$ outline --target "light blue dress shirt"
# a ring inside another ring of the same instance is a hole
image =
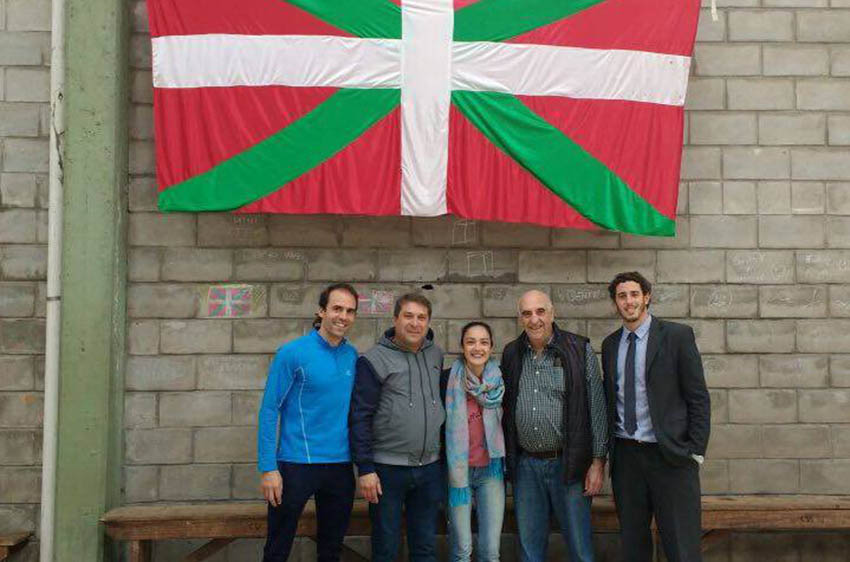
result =
[[[650,415],[646,385],[646,357],[650,326],[652,321],[652,316],[648,313],[646,319],[634,332],[637,337],[635,344],[635,389],[637,428],[634,435],[629,435],[624,428],[624,414],[625,394],[624,390],[625,370],[625,361],[629,345],[628,336],[630,332],[625,327],[621,329],[621,336],[618,349],[616,384],[616,401],[617,415],[615,433],[617,437],[648,442],[657,442]]]

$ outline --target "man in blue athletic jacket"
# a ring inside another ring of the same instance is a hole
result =
[[[357,351],[343,338],[356,318],[358,295],[352,286],[342,283],[329,286],[321,294],[313,331],[280,347],[271,365],[259,416],[258,443],[258,467],[261,474],[261,487],[268,504],[268,532],[263,562],[285,562],[289,556],[301,512],[310,496],[315,496],[317,520],[317,553],[319,562],[338,561],[353,504],[355,486],[349,446],[347,417],[354,380]]]

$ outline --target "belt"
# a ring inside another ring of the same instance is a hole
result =
[[[538,452],[528,451],[523,448],[522,453],[526,455],[534,458],[546,460],[557,459],[561,458],[562,451],[546,451]]]
[[[644,446],[656,446],[659,444],[656,442],[639,440],[635,439],[631,439],[619,437],[615,437],[617,441],[625,445]]]

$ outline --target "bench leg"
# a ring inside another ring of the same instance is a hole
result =
[[[151,562],[152,558],[152,543],[148,540],[135,540],[129,542],[129,562]]]
[[[183,562],[200,562],[204,560],[223,549],[229,544],[235,540],[234,538],[223,538],[212,540],[206,543],[185,557]]]

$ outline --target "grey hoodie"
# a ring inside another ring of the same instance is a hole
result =
[[[415,353],[400,348],[393,341],[394,329],[389,329],[379,340],[358,362],[358,371],[352,403],[351,420],[351,438],[352,452],[361,474],[368,472],[372,463],[408,466],[426,465],[440,458],[441,430],[446,414],[438,391],[444,352],[433,341],[433,333],[429,330],[421,348]]]

